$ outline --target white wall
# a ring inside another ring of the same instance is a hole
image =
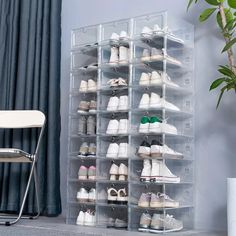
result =
[[[236,117],[235,94],[229,94],[225,96],[220,108],[216,111],[215,107],[218,93],[209,91],[210,82],[218,76],[216,69],[217,65],[225,63],[225,56],[219,54],[223,44],[213,18],[205,24],[198,23],[197,17],[204,5],[192,8],[187,14],[186,10],[187,0],[150,0],[146,1],[140,0],[62,0],[62,36],[61,81],[61,111],[62,121],[61,144],[61,189],[64,213],[65,215],[66,189],[66,173],[68,121],[69,81],[70,47],[70,33],[71,29],[104,22],[165,10],[195,25],[195,70],[196,80],[195,84],[196,92],[196,115],[195,122],[196,140],[195,144],[196,156],[196,228],[203,229],[226,230],[226,177],[236,177],[236,159],[235,155],[236,147]]]

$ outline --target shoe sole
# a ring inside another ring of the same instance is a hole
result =
[[[150,208],[178,208],[179,207],[179,203],[178,202],[174,203],[170,203],[164,202],[162,203],[155,203],[157,204],[150,203]]]
[[[183,229],[183,227],[179,227],[181,228],[171,229],[167,229],[163,230],[165,229],[160,230],[156,229],[150,229],[149,232],[152,233],[162,233],[166,232],[164,233],[173,232],[179,231]]]
[[[174,178],[168,177],[170,178],[166,177],[154,177],[156,178],[152,178],[151,177],[150,182],[159,183],[180,183],[180,178]]]
[[[143,232],[149,232],[150,229],[148,228],[144,228],[140,227],[139,229],[138,227],[138,231]]]

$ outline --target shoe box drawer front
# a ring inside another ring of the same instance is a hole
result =
[[[100,114],[100,118],[98,122],[98,134],[100,134],[115,135],[113,136],[119,135],[118,130],[119,132],[120,121],[127,120],[125,123],[128,125],[129,125],[129,117],[128,113],[112,113],[112,112],[108,114]],[[127,132],[127,129],[126,130]]]
[[[114,91],[110,90],[101,92],[100,94],[99,105],[99,110],[101,111],[114,112],[126,110],[128,111],[129,105],[128,89],[123,89],[125,90],[120,90]],[[126,100],[125,101],[121,101],[125,98],[126,96]]]
[[[167,183],[188,183],[192,184],[194,180],[194,174],[193,161],[170,160],[165,160],[166,164],[165,162],[164,164],[162,160],[152,159],[144,162],[144,160],[132,160],[130,166],[130,173],[129,173],[131,182],[132,181],[138,182],[140,181],[145,177],[146,179],[147,180],[143,180],[143,184],[148,183],[154,184]],[[145,176],[143,177],[142,174],[144,168]],[[155,176],[159,177],[155,180],[151,180],[153,179],[151,178],[155,179]],[[158,164],[163,163],[161,166]],[[154,162],[155,160],[155,165],[153,164]],[[163,178],[158,178],[161,177]]]
[[[87,172],[83,174],[86,175],[86,179],[83,179],[84,181],[88,180],[87,175],[88,177],[88,173],[87,173],[90,166],[96,166],[96,159],[91,159],[85,160],[87,159],[82,159],[78,158],[78,159],[71,160],[69,166],[69,179],[73,180],[74,181],[78,180],[79,182],[79,170],[81,166],[85,166],[87,168],[84,168],[86,171]],[[80,180],[82,183],[82,179]]]
[[[87,212],[85,211],[95,212],[95,206],[88,206],[84,204],[85,205],[81,204],[79,204],[73,203],[75,204],[71,204],[68,206],[67,213],[67,223],[70,224],[76,224],[77,218],[80,212],[80,211]]]
[[[97,210],[97,226],[99,227],[110,228],[123,229],[127,229],[128,221],[128,213],[127,208],[111,206],[104,206],[98,205]]]
[[[96,26],[92,26],[84,28],[77,29],[72,31],[72,33],[71,38],[72,36],[71,47],[73,49],[75,49],[81,46],[90,45],[88,44],[92,45],[98,42],[98,25],[94,25]]]
[[[77,156],[80,150],[81,145],[85,142],[89,145],[91,143],[96,143],[96,137],[87,137],[85,138],[81,137],[77,136],[79,137],[71,137],[69,144],[69,151],[70,155],[75,156]]]
[[[123,181],[99,181],[97,184],[97,203],[100,204],[111,206],[115,206],[119,207],[120,205],[124,208],[127,204],[127,199],[123,199],[122,198],[120,202],[118,198],[119,196],[118,192],[123,189],[124,190],[126,194],[126,198],[128,197],[128,186],[127,182]],[[111,193],[111,189],[114,189],[116,194],[114,196],[113,191]],[[110,200],[113,201],[114,202],[109,202]],[[115,198],[112,200],[111,197]]]
[[[128,164],[128,160],[123,160],[118,159],[114,160],[106,159],[101,159],[98,164],[97,167],[97,180],[108,180],[119,181],[122,183],[123,181],[127,181],[127,179],[128,173],[125,174],[125,176],[123,176],[124,174],[122,168],[124,164],[125,166],[125,171],[127,170]],[[119,178],[122,177],[122,176],[125,178]],[[122,163],[123,165],[121,165]]]
[[[102,68],[101,75],[100,88],[109,88],[112,90],[118,90],[124,87],[124,86],[116,82],[115,80],[121,78],[125,80],[128,85],[129,83],[129,67],[123,67],[119,68]]]
[[[71,69],[73,70],[77,70],[81,68],[82,67],[87,66],[91,64],[96,63],[98,62],[97,55],[97,51],[95,50],[91,52],[93,53],[87,54],[86,54],[80,51],[73,51],[71,54]]]

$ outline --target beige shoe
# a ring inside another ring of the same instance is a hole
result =
[[[119,167],[115,164],[113,163],[110,168],[109,175],[110,173],[110,180],[117,180],[117,178],[119,174]]]
[[[127,166],[122,163],[121,163],[119,167],[119,168],[118,172],[119,176],[118,180],[121,181],[126,181],[128,176],[128,170]]]
[[[128,200],[128,196],[127,195],[126,190],[124,187],[123,189],[119,189],[118,191],[117,202],[121,204],[127,204]]]

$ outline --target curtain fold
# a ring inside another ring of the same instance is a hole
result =
[[[42,214],[51,216],[60,214],[61,210],[59,160],[60,140],[60,66],[61,12],[61,0],[0,0],[0,110],[17,109],[38,109],[45,113],[47,122],[38,161],[37,169],[39,177],[40,203]],[[18,211],[22,199],[29,171],[29,164],[0,164],[0,211]],[[24,132],[20,131],[14,132],[0,132],[0,146],[21,148],[30,152],[34,150],[36,144],[34,140],[38,133],[34,131],[28,131]],[[31,185],[24,212],[31,213],[35,212],[36,204],[34,190],[34,185]]]

